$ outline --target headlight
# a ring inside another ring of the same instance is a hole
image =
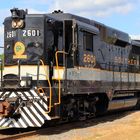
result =
[[[17,24],[17,22],[16,21],[12,21],[12,28],[16,28]]]
[[[26,85],[26,81],[21,81],[20,83],[21,87],[25,87]]]
[[[21,20],[18,19],[16,19],[12,21],[12,28],[22,28],[24,25],[24,21],[20,19]]]
[[[20,86],[23,87],[30,87],[32,83],[32,77],[21,77]]]
[[[26,81],[21,80],[23,81],[20,82],[20,86],[23,87],[30,86],[31,85],[31,81],[30,80]]]
[[[21,28],[24,26],[24,21],[23,20],[19,20],[17,23],[17,25],[20,29]]]

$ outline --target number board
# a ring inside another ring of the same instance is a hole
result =
[[[40,36],[40,30],[36,29],[30,29],[26,30],[22,30],[22,36],[25,37],[31,37]]]
[[[24,37],[33,37],[40,36],[41,35],[40,30],[36,29],[28,29],[26,30],[21,30],[21,36]],[[14,38],[16,37],[17,33],[17,31],[7,31],[6,33],[6,37],[7,39]]]

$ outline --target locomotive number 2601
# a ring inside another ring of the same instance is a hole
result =
[[[84,54],[83,58],[83,62],[87,63],[96,64],[96,57],[93,55],[88,54]]]
[[[22,33],[23,37],[27,37],[36,36],[40,36],[40,30],[32,29],[34,30],[29,29],[31,30],[22,30]]]

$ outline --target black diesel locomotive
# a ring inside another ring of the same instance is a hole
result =
[[[57,120],[60,121],[71,121],[81,119],[90,118],[111,110],[133,107],[139,108],[140,102],[140,50],[140,42],[130,38],[128,34],[109,27],[98,22],[74,15],[64,13],[61,11],[55,11],[50,14],[28,14],[26,11],[15,8],[11,10],[11,17],[7,17],[4,22],[4,69],[1,73],[0,107],[0,127],[15,127],[19,128],[34,127],[40,127],[47,121]]]

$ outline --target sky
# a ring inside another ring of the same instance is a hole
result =
[[[24,9],[28,9],[28,13],[50,13],[54,11],[55,10],[59,10],[60,8],[63,12],[68,13],[70,13],[88,18],[94,20],[98,21],[104,24],[128,33],[132,38],[136,39],[140,39],[140,0],[1,0],[0,9],[0,46],[4,46],[4,42],[3,35],[4,37],[3,24],[4,18],[11,15],[10,10],[11,9],[15,7],[15,8]]]

